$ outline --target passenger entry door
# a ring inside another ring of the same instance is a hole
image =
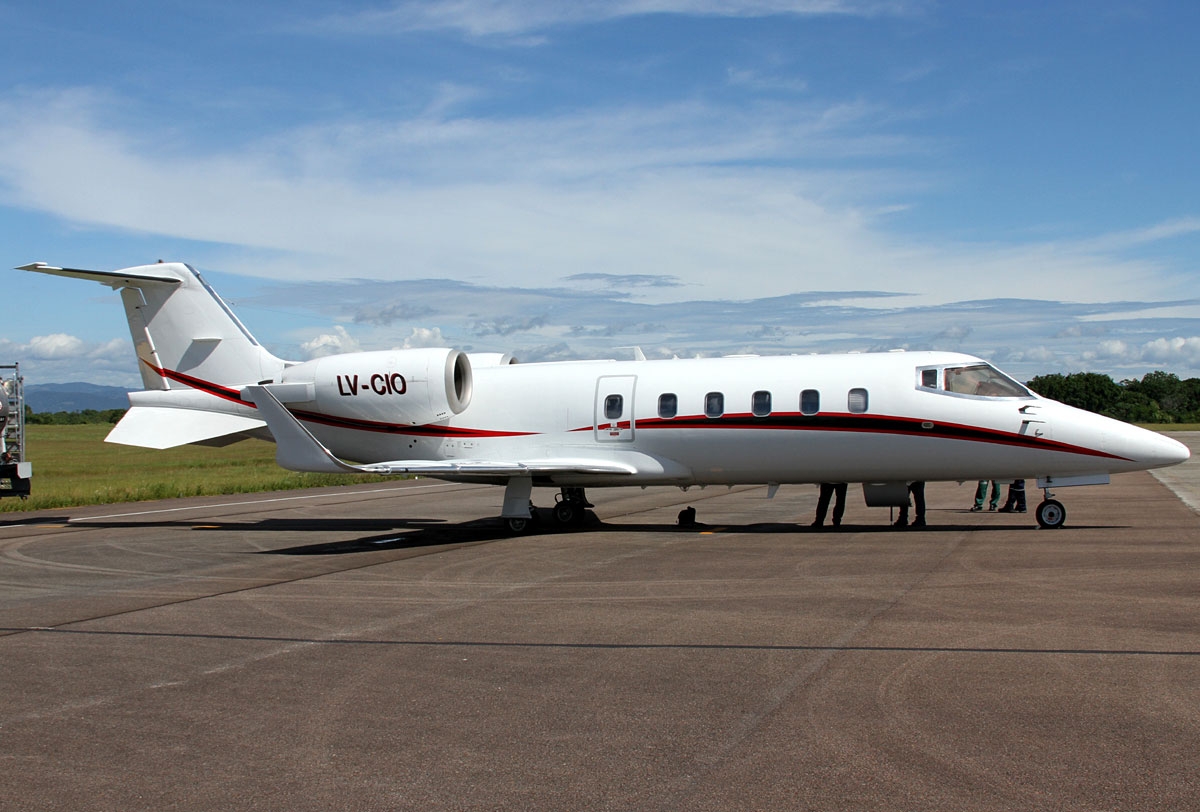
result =
[[[634,399],[636,376],[605,376],[598,379],[596,391],[594,421],[595,438],[597,442],[628,442],[634,439],[635,426],[634,413]]]

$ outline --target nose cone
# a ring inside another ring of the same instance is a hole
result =
[[[1165,460],[1164,465],[1175,465],[1187,461],[1190,457],[1191,453],[1189,447],[1178,441],[1171,438],[1161,437],[1170,444],[1164,454]]]
[[[1162,434],[1150,430],[1137,429],[1137,434],[1126,438],[1127,457],[1139,463],[1145,468],[1157,468],[1179,464],[1190,458],[1190,450],[1186,445]]]

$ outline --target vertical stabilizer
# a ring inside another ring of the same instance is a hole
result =
[[[97,281],[120,292],[146,390],[168,390],[184,386],[216,392],[216,387],[233,388],[279,378],[285,363],[263,348],[203,278],[191,267],[181,263],[160,263],[109,272],[62,268],[37,263],[19,267],[23,270]]]

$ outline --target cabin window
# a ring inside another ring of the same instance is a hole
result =
[[[936,389],[938,385],[938,369],[920,369],[921,377],[921,386],[927,388]]]
[[[946,368],[944,372],[945,390],[949,392],[987,397],[1030,397],[1029,392],[1022,386],[986,363],[966,366]]]
[[[606,397],[604,404],[604,414],[606,419],[611,420],[615,420],[621,417],[623,412],[623,396],[619,394],[613,394]]]
[[[759,417],[764,417],[770,415],[772,408],[772,396],[770,391],[755,391],[752,396],[751,410],[753,415]]]
[[[660,418],[673,418],[677,415],[678,405],[677,395],[673,393],[666,393],[659,396],[658,405],[658,414]]]
[[[864,388],[852,388],[848,394],[848,411],[855,414],[866,413],[868,410],[868,391]]]
[[[710,392],[705,397],[705,413],[708,418],[717,418],[722,416],[724,412],[724,397],[723,393],[717,392]]]
[[[800,410],[803,415],[816,415],[820,409],[820,396],[818,390],[806,389],[801,392],[800,399]]]

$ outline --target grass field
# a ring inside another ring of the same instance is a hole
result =
[[[102,441],[112,426],[105,424],[84,425],[27,425],[26,458],[33,464],[32,495],[26,501],[15,497],[0,499],[0,512],[8,512],[190,496],[255,492],[376,481],[382,477],[292,473],[276,466],[274,444],[252,439],[223,448],[188,446],[158,451],[111,444]]]

